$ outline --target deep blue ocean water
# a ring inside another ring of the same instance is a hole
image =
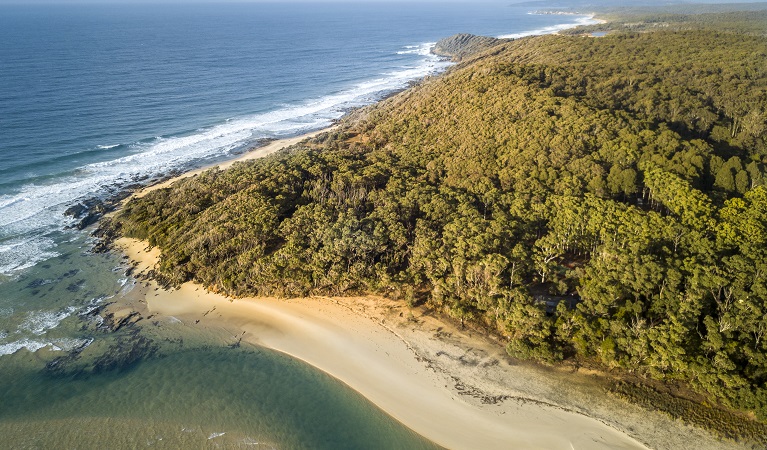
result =
[[[417,79],[446,69],[450,64],[429,54],[430,46],[439,39],[459,32],[509,37],[550,32],[585,21],[583,16],[530,14],[532,7],[493,3],[265,3],[235,4],[0,6],[0,373],[10,374],[15,370],[35,370],[31,353],[42,349],[50,354],[98,340],[80,326],[77,315],[133,288],[134,282],[126,277],[118,256],[91,254],[87,231],[75,231],[64,210],[84,199],[107,196],[134,182],[222,160],[251,147],[260,139],[288,137],[327,126],[351,108],[369,104]],[[28,394],[14,376],[14,398],[29,400],[39,394],[42,378],[29,377]],[[16,407],[8,402],[0,408],[0,419],[25,420],[10,413]],[[49,380],[52,389],[61,389],[62,380]],[[361,398],[350,408],[369,408]],[[190,368],[200,359],[189,357]]]

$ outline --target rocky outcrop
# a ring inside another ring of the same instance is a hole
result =
[[[103,372],[127,370],[142,360],[152,357],[159,349],[158,344],[143,334],[137,323],[145,318],[142,314],[130,307],[113,303],[107,303],[91,309],[80,316],[85,323],[82,329],[83,333],[88,333],[92,336],[99,332],[100,337],[88,339],[86,343],[48,362],[43,372],[49,376],[66,377],[87,376]]]
[[[467,34],[458,34],[456,35],[442,39],[432,48],[431,52],[436,55],[450,58],[454,61],[458,62],[471,55],[480,52],[504,41],[500,39],[490,37]]]

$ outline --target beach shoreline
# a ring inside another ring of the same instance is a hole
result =
[[[698,450],[702,448],[739,449],[741,445],[716,439],[708,433],[607,394],[603,379],[587,370],[547,367],[510,359],[502,344],[483,334],[463,328],[424,307],[410,308],[405,302],[376,297],[313,297],[297,299],[256,298],[228,298],[189,281],[176,289],[164,289],[150,280],[144,282],[146,295],[133,304],[115,303],[111,308],[130,308],[159,326],[178,327],[228,338],[222,345],[248,344],[271,349],[303,361],[344,383],[404,425],[437,444],[450,449],[498,448],[601,449],[665,448]],[[114,242],[114,249],[123,253],[135,268],[136,277],[144,280],[160,259],[160,251],[137,239],[121,238]],[[138,320],[137,326],[150,321]]]
[[[121,202],[123,204],[133,198],[139,198],[144,196],[150,192],[168,187],[178,180],[198,175],[208,170],[217,169],[224,170],[236,163],[262,158],[299,143],[305,140],[313,138],[321,134],[335,130],[339,125],[333,125],[324,128],[292,137],[273,140],[262,146],[253,147],[242,154],[227,160],[184,172],[153,184],[148,185],[134,192]]]
[[[163,318],[173,322],[180,319],[185,326],[227,330],[241,341],[275,350],[300,360],[341,381],[409,428],[441,446],[453,449],[492,448],[562,448],[624,449],[646,448],[642,443],[599,421],[542,400],[494,392],[491,386],[476,387],[479,381],[471,377],[468,398],[466,381],[435,360],[444,349],[431,351],[418,349],[433,338],[421,332],[418,341],[401,335],[402,325],[423,323],[427,319],[421,311],[419,319],[401,301],[382,306],[401,311],[390,314],[382,313],[377,304],[384,299],[370,297],[348,298],[315,297],[289,300],[269,298],[233,299],[207,291],[203,287],[190,282],[177,289],[164,289],[149,280],[150,287],[142,303],[126,305],[118,301],[112,308],[124,314],[127,308],[137,310],[146,317]],[[225,162],[186,172],[134,192],[120,203],[115,213],[130,199],[142,197],[150,192],[168,187],[177,181],[216,168],[223,170],[238,162],[261,158],[331,130],[334,126],[286,139],[277,140]],[[139,240],[120,238],[114,242],[114,249],[127,256],[139,277],[150,272],[159,261],[160,251]],[[434,336],[457,334],[461,331],[430,316],[428,320]],[[496,365],[506,358],[501,345],[485,363]],[[545,420],[529,420],[542,414],[559,423],[556,434]],[[483,345],[479,336],[469,337],[471,347]],[[457,360],[448,365],[464,364]]]
[[[135,278],[142,280],[141,296],[126,297],[109,306],[111,311],[133,311],[169,332],[176,327],[210,336],[220,345],[238,346],[244,343],[274,350],[299,360],[339,380],[411,430],[448,449],[647,449],[744,449],[740,443],[714,438],[710,433],[607,394],[604,378],[587,369],[542,366],[509,358],[502,343],[482,333],[460,327],[426,307],[409,307],[407,303],[374,296],[348,297],[313,297],[293,299],[261,298],[232,298],[208,291],[202,286],[188,281],[176,289],[164,289],[148,276],[159,260],[161,251],[140,240],[121,238],[113,242],[114,249],[127,257],[134,269]],[[139,319],[136,326],[149,326],[148,320]]]
[[[209,291],[191,282],[173,290],[158,289],[152,282],[152,295],[146,295],[144,315],[194,328],[227,329],[230,335],[248,343],[272,349],[296,358],[340,380],[409,428],[438,444],[450,449],[537,448],[559,449],[584,448],[623,449],[646,448],[641,442],[602,422],[560,405],[497,386],[470,373],[458,373],[452,369],[462,365],[470,367],[459,353],[467,351],[485,355],[473,366],[477,372],[500,371],[509,364],[502,347],[494,346],[485,339],[443,322],[421,309],[409,309],[404,303],[373,297],[334,298],[316,297],[289,300],[270,298],[231,299]],[[138,273],[146,273],[154,267],[160,257],[157,249],[148,249],[145,242],[121,237],[114,246],[129,257]]]
[[[275,350],[307,363],[346,384],[407,427],[439,445],[453,449],[493,448],[617,449],[666,448],[706,448],[712,437],[704,432],[613,398],[588,374],[549,369],[513,360],[506,355],[503,344],[445,321],[424,307],[411,308],[404,302],[375,297],[279,299],[271,298],[227,298],[188,281],[177,289],[164,289],[149,279],[144,299],[129,305],[117,301],[111,308],[131,308],[154,321],[178,324],[198,330],[225,330],[236,345],[242,342]],[[274,141],[231,160],[180,174],[135,192],[120,203],[115,213],[128,201],[167,187],[179,180],[216,168],[223,170],[238,162],[263,157],[335,129],[337,125],[294,137]],[[135,269],[135,277],[146,280],[159,260],[160,251],[141,241],[121,237],[113,243],[113,249],[128,257]]]

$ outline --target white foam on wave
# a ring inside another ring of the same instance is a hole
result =
[[[51,344],[52,349],[58,351],[70,351],[76,349],[80,349],[84,348],[88,346],[95,341],[93,338],[82,339],[70,338],[63,338],[53,341]]]
[[[593,15],[589,15],[576,18],[574,22],[555,25],[523,32],[496,36],[501,39],[516,39],[528,36],[551,34],[567,29],[585,25],[591,25],[599,23],[599,21],[595,19]]]
[[[113,296],[100,296],[92,299],[83,305],[77,306],[71,306],[55,311],[27,311],[24,319],[17,327],[16,331],[10,334],[6,331],[0,332],[0,341],[10,338],[11,342],[0,342],[0,356],[12,354],[22,349],[26,349],[32,353],[44,348],[54,351],[68,351],[90,345],[94,339],[80,339],[68,337],[51,338],[47,335],[49,331],[58,327],[62,321],[74,314],[88,315],[100,306],[104,301],[109,300]],[[0,311],[3,317],[10,317],[13,313],[13,309],[5,308]],[[99,314],[92,317],[99,325],[104,320]],[[45,341],[34,336],[47,336]]]
[[[121,144],[114,144],[112,145],[98,145],[97,148],[102,150],[106,150],[118,147]]]
[[[77,310],[78,314],[82,316],[87,315],[98,308],[99,308],[102,303],[106,300],[113,298],[115,296],[103,296],[91,299],[89,302]],[[99,314],[97,317],[101,317]]]
[[[10,276],[51,257],[57,256],[54,240],[49,236],[74,224],[74,219],[63,216],[66,209],[80,199],[113,194],[122,187],[142,179],[166,173],[218,157],[225,157],[261,138],[275,138],[291,136],[328,126],[351,108],[370,104],[389,92],[406,87],[408,82],[444,70],[449,64],[430,54],[431,43],[423,43],[404,50],[415,57],[410,66],[398,68],[335,93],[296,104],[284,105],[268,113],[230,119],[219,125],[201,129],[187,135],[158,137],[152,140],[128,145],[130,153],[116,159],[85,165],[73,175],[63,177],[46,184],[26,184],[15,193],[0,196],[0,274]],[[105,145],[98,148],[113,148]]]
[[[29,312],[26,319],[19,325],[19,330],[22,331],[30,332],[36,335],[44,335],[47,331],[56,327],[65,319],[70,316],[78,310],[78,307],[71,306],[59,311],[37,311]]]
[[[82,347],[86,347],[92,343],[94,339],[79,339],[67,338],[48,341],[33,340],[24,338],[10,343],[0,344],[0,356],[7,355],[11,355],[22,349],[25,349],[33,353],[44,348],[48,348],[53,351],[70,351]]]
[[[34,265],[39,262],[59,255],[56,252],[51,250],[55,244],[53,240],[44,236],[32,237],[16,237],[5,243],[0,246],[0,274],[7,275],[21,271]]]
[[[27,339],[24,339],[4,344],[0,344],[0,356],[5,355],[11,355],[24,348],[31,352],[35,352],[40,349],[45,347],[51,345],[51,343],[40,341],[36,341]]]
[[[418,45],[413,45],[403,46],[404,50],[398,51],[397,54],[400,55],[415,55],[428,56],[431,54],[431,50],[434,45],[436,45],[436,42],[431,42]]]

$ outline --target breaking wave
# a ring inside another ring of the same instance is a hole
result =
[[[178,170],[182,170],[226,157],[253,145],[259,139],[289,137],[328,126],[350,109],[372,103],[388,93],[406,87],[408,82],[440,71],[450,65],[428,53],[432,44],[427,43],[405,48],[404,52],[415,56],[411,64],[356,84],[345,90],[291,105],[283,105],[268,113],[230,119],[222,123],[181,135],[161,136],[128,145],[124,156],[83,166],[71,174],[43,183],[25,184],[14,193],[0,196],[0,274],[10,276],[46,259],[56,256],[55,234],[64,232],[74,222],[64,214],[68,207],[80,200],[95,197],[106,197],[115,194],[129,185]],[[119,145],[102,145],[99,149],[113,149]]]
[[[573,22],[554,25],[542,28],[526,31],[519,33],[508,34],[497,36],[498,38],[505,39],[516,39],[528,36],[551,34],[567,29],[585,25],[591,25],[599,23],[599,21],[595,19],[593,15],[586,16],[575,16],[576,18]]]

